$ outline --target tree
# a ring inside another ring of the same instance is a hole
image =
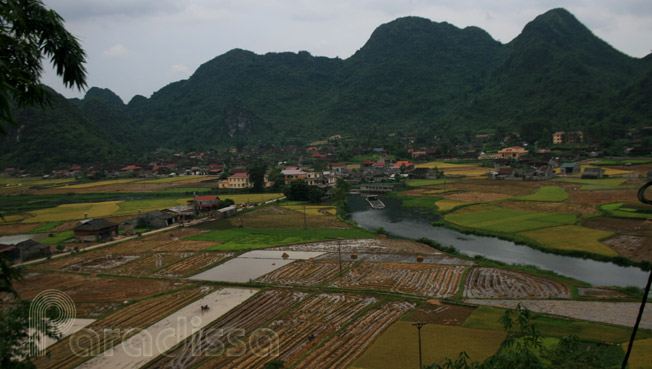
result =
[[[267,164],[266,164],[260,160],[256,160],[247,167],[247,171],[249,175],[250,180],[253,184],[252,192],[257,193],[263,192],[265,189],[265,175],[267,171]]]
[[[542,344],[542,337],[532,320],[532,313],[519,303],[515,310],[506,310],[499,320],[507,335],[498,353],[488,358],[482,363],[468,361],[469,357],[465,352],[460,353],[456,360],[447,359],[439,363],[432,364],[428,369],[554,369],[560,368],[579,369],[602,369],[615,366],[619,363],[619,359],[607,346],[583,343],[573,336],[561,338],[559,342],[554,348],[546,349]],[[540,358],[545,357],[551,364],[545,364]]]
[[[56,70],[57,75],[61,77],[65,86],[71,88],[76,87],[81,90],[86,87],[86,71],[84,65],[86,56],[77,39],[64,28],[62,17],[52,10],[46,9],[40,0],[3,0],[0,5],[0,133],[7,134],[3,123],[15,124],[12,117],[11,108],[14,104],[20,107],[31,105],[44,105],[49,99],[48,88],[40,82],[42,71],[42,60],[47,57]]]
[[[2,282],[2,291],[12,294],[15,300],[7,309],[0,309],[0,344],[0,368],[34,368],[35,366],[28,360],[20,360],[19,355],[36,352],[36,348],[37,332],[30,333],[29,329],[30,325],[30,319],[36,319],[30,316],[30,304],[26,301],[20,300],[18,294],[13,287],[12,282],[17,281],[22,279],[20,271],[10,265],[9,259],[3,254],[0,254],[0,279]],[[33,323],[32,325],[39,328],[39,332],[51,338],[56,338],[58,334],[54,325],[47,319],[42,319],[41,324]],[[54,317],[56,312],[51,310],[46,311],[46,317]]]
[[[312,203],[316,203],[321,201],[321,197],[323,196],[323,192],[317,187],[308,185],[305,181],[301,180],[296,180],[291,182],[289,186],[284,190],[284,194],[288,200],[293,201],[308,201]]]

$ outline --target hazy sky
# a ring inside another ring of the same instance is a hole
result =
[[[537,16],[553,8],[564,7],[572,13],[596,35],[626,54],[640,58],[652,52],[652,0],[646,0],[490,0],[198,0],[43,0],[46,6],[55,10],[65,19],[66,28],[80,40],[87,54],[88,85],[111,89],[127,103],[134,95],[148,96],[171,82],[187,78],[202,64],[234,48],[241,48],[259,53],[305,50],[316,56],[347,58],[364,45],[375,28],[399,17],[411,15],[424,17],[439,22],[446,21],[458,27],[477,26],[489,32],[494,39],[507,43],[517,36],[526,24]],[[64,89],[53,71],[48,67],[43,81],[67,97],[83,96],[78,91]]]

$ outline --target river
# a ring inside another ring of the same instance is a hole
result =
[[[451,245],[461,252],[470,256],[482,255],[490,259],[512,264],[528,264],[566,276],[590,283],[595,286],[618,286],[622,287],[633,286],[644,288],[649,274],[636,267],[623,267],[612,263],[546,253],[527,246],[519,245],[513,242],[485,236],[467,235],[445,227],[431,225],[431,222],[437,219],[437,215],[422,215],[419,210],[403,208],[400,201],[386,198],[382,199],[387,208],[380,210],[371,209],[365,199],[359,196],[349,196],[348,201],[352,212],[352,218],[360,227],[370,230],[375,230],[381,227],[392,236],[409,239],[415,239],[426,238],[447,246]]]

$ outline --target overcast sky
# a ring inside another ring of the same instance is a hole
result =
[[[628,55],[640,58],[652,52],[652,0],[572,0],[566,1],[544,0],[425,0],[44,0],[45,5],[59,13],[65,20],[66,28],[80,40],[87,54],[88,85],[111,89],[127,103],[136,94],[150,97],[152,93],[172,82],[187,78],[202,64],[234,48],[241,48],[259,53],[305,50],[316,56],[347,58],[364,45],[375,28],[399,17],[411,15],[424,17],[439,22],[445,21],[458,27],[477,26],[487,31],[494,39],[507,43],[517,36],[526,24],[537,16],[553,8],[564,7],[572,13],[596,35]],[[65,89],[51,69],[47,68],[43,81],[67,97],[81,97],[84,93]]]

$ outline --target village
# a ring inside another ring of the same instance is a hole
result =
[[[561,342],[565,331],[576,332],[588,351],[614,368],[631,330],[642,293],[639,279],[652,257],[650,211],[636,202],[636,190],[649,179],[652,163],[649,156],[604,157],[584,144],[563,142],[541,150],[511,139],[494,145],[494,149],[447,157],[417,143],[417,138],[401,139],[402,145],[370,145],[367,149],[337,135],[305,146],[266,151],[241,149],[218,153],[178,153],[159,151],[149,160],[115,164],[78,165],[39,176],[9,169],[1,176],[5,224],[0,224],[0,249],[27,277],[15,286],[21,298],[36,298],[41,290],[56,289],[69,295],[77,310],[76,328],[66,332],[60,341],[48,341],[47,356],[33,359],[37,368],[74,367],[216,367],[250,368],[275,363],[294,367],[379,368],[414,367],[420,358],[416,351],[415,324],[423,324],[424,360],[432,363],[457,356],[463,347],[477,361],[498,353],[507,333],[496,323],[501,314],[519,303],[537,313],[537,322],[550,342]],[[176,320],[201,316],[200,336],[184,334],[158,345],[150,356],[132,357],[129,345],[147,335],[157,337]],[[631,368],[644,368],[649,358],[648,342],[652,342],[652,318],[648,313],[643,319]],[[221,332],[243,329],[249,349],[234,357],[227,354],[235,348]],[[502,258],[523,248],[544,254],[509,263]],[[462,246],[471,241],[487,253],[468,257]],[[599,263],[599,272],[574,275],[579,265]],[[277,341],[280,351],[260,346],[258,339]],[[126,329],[123,337],[106,336],[106,329]],[[506,248],[490,253],[495,242],[504,242]],[[444,228],[454,236],[436,241]],[[81,342],[80,351],[71,351],[70,342]],[[273,336],[260,338],[253,333],[262,330]],[[212,352],[216,345],[231,349],[220,353]],[[528,264],[556,258],[537,267]],[[434,344],[444,334],[448,343]],[[397,349],[404,354],[387,357]]]

